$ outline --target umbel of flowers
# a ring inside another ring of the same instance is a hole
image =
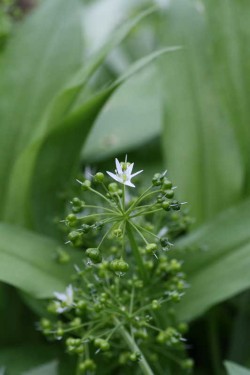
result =
[[[81,191],[78,197],[74,197],[71,202],[71,211],[64,221],[68,229],[68,243],[83,252],[83,264],[75,266],[76,270],[72,277],[72,282],[63,293],[55,292],[55,298],[49,304],[48,309],[51,314],[51,319],[41,319],[40,326],[44,334],[52,338],[64,340],[67,352],[77,358],[75,374],[164,374],[184,374],[190,372],[193,364],[191,359],[187,358],[185,352],[185,336],[187,325],[176,320],[174,305],[179,302],[187,286],[182,269],[181,261],[175,258],[172,241],[187,230],[189,222],[188,216],[180,211],[182,204],[175,199],[175,189],[165,172],[154,175],[150,186],[139,194],[132,180],[143,171],[132,173],[134,165],[128,162],[127,157],[123,163],[115,159],[116,167],[115,172],[106,172],[115,182],[110,181],[102,172],[98,172],[89,179],[77,180]]]

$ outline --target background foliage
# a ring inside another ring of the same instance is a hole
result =
[[[132,2],[112,1],[42,0],[27,15],[23,4],[5,4],[0,13],[1,31],[0,78],[0,140],[0,217],[0,280],[16,288],[1,284],[0,320],[6,321],[0,341],[1,348],[0,363],[8,368],[8,374],[57,374],[57,362],[44,363],[60,357],[57,346],[51,345],[50,350],[44,349],[44,342],[30,325],[30,319],[37,320],[33,311],[39,312],[40,304],[34,298],[49,297],[53,290],[63,290],[68,281],[68,270],[80,255],[72,253],[72,264],[65,270],[53,260],[62,241],[56,222],[62,218],[75,174],[85,165],[90,164],[105,168],[114,157],[127,153],[144,169],[147,179],[155,171],[166,168],[178,187],[179,198],[186,201],[195,220],[191,233],[179,241],[178,248],[191,287],[179,306],[178,313],[181,319],[191,321],[190,342],[197,365],[195,370],[197,374],[223,374],[222,362],[226,359],[248,366],[250,360],[247,342],[250,333],[248,304],[250,279],[249,268],[249,205],[250,165],[248,147],[250,135],[248,98],[250,89],[249,61],[250,5],[246,0],[197,1],[183,0],[150,3],[141,1],[135,6]],[[227,361],[225,367],[229,375],[249,372]],[[24,345],[19,351],[22,364],[10,361],[14,349],[21,341]],[[41,354],[31,363],[29,342],[34,343],[33,351]],[[12,11],[14,6],[22,13],[17,18]],[[195,246],[197,250],[193,255],[187,248]],[[126,22],[114,29],[126,17]],[[25,297],[18,290],[28,293]]]

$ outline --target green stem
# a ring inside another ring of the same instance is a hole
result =
[[[218,375],[221,374],[221,360],[219,344],[218,335],[218,329],[216,319],[216,311],[211,311],[211,312],[208,318],[208,329],[210,345],[211,355],[211,363],[213,370],[214,375]]]
[[[122,198],[123,210],[125,213],[125,196],[126,192],[125,188],[125,184],[123,184],[123,193]]]
[[[81,368],[80,370],[80,366],[79,366],[83,359],[83,354],[80,354],[78,357],[76,369],[76,375],[81,375],[82,373]]]
[[[136,241],[133,234],[133,230],[130,222],[127,222],[126,228],[127,230],[127,234],[131,247],[132,250],[141,276],[144,281],[147,281],[148,277],[147,272],[144,266],[142,258]]]
[[[153,191],[149,193],[148,192],[153,186],[151,185],[135,202],[130,206],[126,212],[128,214],[132,211],[133,211],[135,207],[137,207],[139,203],[143,201],[143,200],[149,196],[153,195],[157,193],[161,192],[161,189]]]
[[[146,215],[154,213],[162,210],[162,208],[157,208],[159,209],[155,209],[150,211],[143,211],[134,215],[130,216],[130,218],[134,218],[134,217]]]
[[[119,326],[118,330],[126,343],[132,352],[136,352],[140,353],[141,357],[140,362],[139,360],[139,365],[144,375],[154,375],[154,374],[149,365],[143,354],[132,337],[129,333],[119,321],[117,318],[113,318],[118,327]]]

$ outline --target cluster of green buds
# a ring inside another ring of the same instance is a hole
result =
[[[47,336],[65,340],[67,352],[78,357],[76,374],[100,373],[104,374],[131,373],[132,366],[139,366],[141,373],[146,375],[161,374],[166,365],[174,371],[189,371],[192,366],[186,366],[193,361],[186,358],[184,333],[186,333],[186,325],[177,321],[174,311],[175,304],[179,302],[187,286],[181,261],[175,258],[172,243],[180,234],[185,232],[189,224],[189,217],[180,211],[182,204],[175,199],[175,189],[165,173],[153,175],[152,184],[139,195],[132,194],[136,189],[126,191],[127,187],[136,187],[130,180],[143,171],[132,174],[133,165],[126,161],[121,163],[116,159],[116,173],[106,173],[117,182],[109,182],[107,177],[100,171],[89,179],[78,180],[82,194],[72,199],[70,204],[71,210],[64,221],[69,231],[67,243],[83,251],[83,265],[77,265],[71,285],[62,293],[55,292],[55,299],[49,303],[48,309],[52,317],[41,321],[40,327]]]

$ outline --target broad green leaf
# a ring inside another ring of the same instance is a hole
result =
[[[50,362],[34,368],[26,372],[23,372],[22,375],[57,375],[58,373],[58,363],[57,361],[54,361]]]
[[[250,190],[250,169],[249,148],[250,130],[249,123],[250,113],[248,99],[250,88],[250,81],[249,76],[250,72],[249,57],[248,40],[250,36],[250,30],[249,25],[250,21],[249,2],[245,0],[241,1],[231,1],[223,0],[219,2],[215,0],[208,0],[205,5],[208,24],[207,32],[211,35],[211,49],[213,72],[217,87],[219,91],[221,100],[224,106],[223,111],[228,115],[228,122],[234,129],[236,135],[239,142],[241,151],[246,168],[246,182],[245,186],[248,194]]]
[[[14,346],[13,347],[1,348],[0,355],[0,364],[3,364],[6,369],[6,375],[15,375],[28,374],[30,370],[38,367],[43,367],[43,364],[51,363],[55,363],[55,359],[61,359],[65,355],[64,351],[60,349],[58,345],[50,343],[44,344],[43,345],[34,343],[26,345],[24,342],[22,345]],[[68,371],[66,373],[60,370],[59,374],[64,374],[66,375],[70,373],[70,368],[66,362],[62,363]],[[47,375],[45,371],[43,375]]]
[[[153,13],[156,9],[154,6],[129,19],[116,29],[113,34],[101,48],[88,59],[67,84],[66,88],[55,98],[46,116],[49,127],[55,127],[65,115],[69,113],[72,108],[79,105],[81,106],[88,98],[84,96],[80,96],[80,102],[77,95],[85,88],[85,86],[104,61],[107,56],[116,46],[122,42],[136,25],[146,17]]]
[[[250,375],[250,369],[248,369],[239,365],[229,361],[225,361],[224,364],[228,375]]]
[[[70,251],[71,259],[70,263],[65,265],[59,264],[55,261],[56,252],[60,247],[57,242],[45,237],[12,225],[0,223],[0,280],[6,283],[10,284],[23,291],[37,298],[48,298],[52,296],[54,291],[63,291],[70,282],[70,278],[74,270],[74,264],[80,261],[81,257],[81,253],[73,250]]]
[[[0,369],[0,375],[5,375],[5,369],[6,368],[2,367]]]
[[[1,182],[0,189],[0,211],[4,212],[9,203],[7,197],[9,179],[16,160],[28,145],[37,137],[42,135],[45,130],[41,120],[52,99],[63,87],[67,81],[80,67],[82,59],[81,13],[82,5],[80,0],[76,0],[71,3],[66,0],[46,0],[17,29],[1,57],[0,66],[0,94],[1,98],[0,109],[1,124],[0,133],[1,144],[0,151],[0,178]],[[15,184],[20,183],[15,180]]]
[[[154,66],[152,66],[133,76],[118,89],[115,94],[104,107],[97,119],[83,150],[83,159],[87,161],[92,161],[100,159],[123,152],[127,152],[145,143],[160,134],[161,124],[161,112],[159,90],[159,82]]]
[[[162,28],[162,37],[166,43],[184,46],[183,51],[177,54],[173,54],[164,60],[161,66],[162,91],[164,98],[164,109],[163,150],[165,157],[165,164],[171,177],[177,186],[180,199],[188,201],[191,213],[196,218],[196,225],[211,218],[217,213],[237,202],[242,196],[244,185],[244,167],[241,154],[233,126],[231,126],[228,115],[214,76],[213,63],[211,53],[212,44],[205,17],[206,13],[199,8],[195,2],[188,2],[184,0],[175,0],[166,11]]]
[[[184,261],[184,270],[187,274],[188,282],[190,286],[182,300],[178,306],[178,315],[180,319],[189,320],[193,319],[214,305],[219,303],[249,288],[250,286],[250,277],[249,273],[250,261],[249,253],[250,251],[250,234],[249,230],[250,222],[250,201],[248,200],[239,205],[227,210],[214,219],[209,223],[205,224],[185,238],[179,241],[177,246],[182,247],[201,247],[200,251],[197,250],[192,252],[188,251],[180,256]]]
[[[250,293],[250,289],[243,293],[242,293],[232,301],[232,305],[237,307],[237,310],[233,320],[232,329],[230,335],[230,340],[229,347],[227,353],[227,358],[237,363],[247,363],[249,356],[249,349],[247,345],[242,345],[243,342],[248,342],[250,335],[250,330],[249,307]]]

